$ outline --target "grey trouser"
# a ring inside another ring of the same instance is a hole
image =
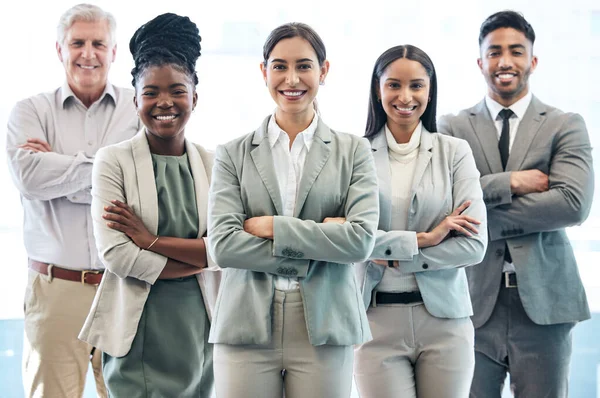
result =
[[[539,325],[532,322],[525,312],[518,293],[518,288],[508,288],[502,287],[490,319],[481,327],[475,330],[476,367],[470,397],[475,398],[500,398],[507,372],[510,373],[511,390],[516,398],[557,398],[568,397],[568,383],[569,365],[572,348],[572,338],[571,333],[574,323],[567,323],[551,325]]]
[[[434,317],[425,308],[423,302],[413,304],[382,304],[369,308],[367,313],[374,340],[356,347],[355,354],[355,380],[361,398],[409,398],[413,397],[426,398],[467,398],[473,373],[474,360],[473,337],[473,328],[470,318],[446,319]]]
[[[276,398],[282,397],[285,388],[285,398],[350,398],[352,383],[353,347],[328,345],[312,346],[309,341],[302,299],[299,291],[282,291],[276,290],[273,306],[272,342],[267,346],[214,344],[214,367],[216,394],[218,398],[243,398],[247,397]]]

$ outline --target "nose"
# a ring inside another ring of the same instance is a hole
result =
[[[162,94],[158,96],[157,107],[161,108],[162,109],[167,109],[173,106],[173,102],[170,96],[166,94]]]
[[[295,70],[291,68],[288,72],[286,76],[286,84],[287,84],[292,87],[296,86],[299,82],[299,78],[298,74]]]
[[[85,42],[84,46],[83,47],[82,57],[86,59],[91,59],[95,57],[95,53],[93,45],[91,42]]]
[[[398,98],[400,102],[407,105],[408,104],[412,101],[412,92],[407,88],[405,88],[398,93]]]
[[[503,53],[499,59],[498,64],[498,66],[502,69],[508,69],[512,68],[513,64],[512,62],[512,58],[509,54]]]

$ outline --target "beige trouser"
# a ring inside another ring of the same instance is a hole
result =
[[[29,270],[28,283],[25,296],[25,317],[23,359],[23,382],[26,397],[71,398],[80,398],[83,394],[87,370],[91,361],[95,377],[98,397],[107,397],[101,370],[101,353],[88,344],[76,339],[90,309],[96,290],[95,286],[54,278]]]
[[[281,398],[285,390],[285,398],[350,398],[352,384],[353,346],[335,346],[331,345],[313,346],[309,343],[301,294],[297,291],[288,292],[276,291],[273,307],[273,319],[272,340],[269,346],[214,344],[214,366],[216,393],[217,398]]]
[[[474,332],[470,318],[449,319],[437,318],[428,313],[423,303],[407,304],[382,304],[369,308],[367,313],[374,340],[356,347],[355,354],[355,380],[361,398],[467,398],[474,370]]]

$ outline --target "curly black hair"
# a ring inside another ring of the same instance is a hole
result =
[[[165,13],[142,25],[134,34],[129,43],[130,51],[134,59],[135,65],[131,72],[133,78],[132,83],[135,88],[137,81],[147,68],[154,66],[172,65],[188,75],[195,85],[199,84],[195,66],[201,52],[201,39],[197,26],[189,18],[170,13]]]

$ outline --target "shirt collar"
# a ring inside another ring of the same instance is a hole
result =
[[[524,116],[528,107],[531,102],[532,98],[532,92],[528,90],[528,93],[522,98],[507,108],[512,110],[518,119],[522,119]],[[497,120],[499,114],[505,107],[494,100],[488,95],[486,95],[485,100],[486,105],[491,115],[493,120]]]
[[[276,121],[275,113],[274,112],[270,119],[268,124],[267,131],[269,142],[271,149],[275,145],[282,135],[288,135],[284,130],[280,128]],[[310,125],[296,136],[296,139],[302,139],[308,150],[309,150],[317,128],[318,122],[318,116],[315,111],[313,119]]]
[[[66,102],[69,98],[73,98],[80,101],[75,95],[66,80],[61,87],[61,102],[64,108]],[[108,96],[113,99],[115,104],[117,99],[116,94],[113,85],[107,81],[105,88],[102,94],[97,102],[101,102],[106,96]]]

